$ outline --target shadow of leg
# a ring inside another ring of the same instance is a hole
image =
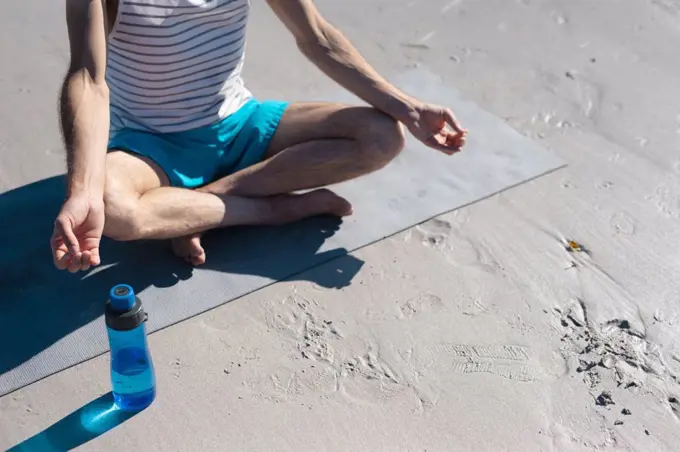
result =
[[[318,264],[297,274],[288,277],[287,280],[297,280],[310,281],[321,287],[331,289],[339,289],[350,286],[351,282],[364,265],[363,261],[348,253],[347,249],[336,249],[317,254]]]
[[[334,247],[327,241],[339,231],[343,220],[332,216],[321,216],[278,227],[240,227],[217,231],[207,235],[205,242],[209,262],[198,271],[173,255],[168,243],[154,240],[125,243],[103,240],[101,246],[102,264],[86,273],[72,274],[57,270],[52,263],[48,241],[65,189],[64,177],[60,175],[0,194],[0,231],[6,244],[0,255],[0,287],[4,288],[0,302],[0,344],[13,344],[0,352],[0,396],[105,351],[107,347],[103,323],[94,323],[103,316],[104,303],[110,286],[124,282],[141,294],[148,289],[168,288],[197,276],[203,288],[212,283],[212,290],[203,290],[203,299],[187,311],[175,290],[148,299],[148,312],[168,312],[168,297],[180,314],[167,316],[163,326],[186,318],[277,281],[306,279],[328,289],[348,286],[364,264],[342,247]],[[79,357],[67,357],[58,350],[70,341],[79,351]],[[75,331],[80,331],[89,338],[85,341],[78,341]],[[205,270],[217,271],[222,275],[209,277]],[[306,270],[325,263],[320,269],[312,272]]]

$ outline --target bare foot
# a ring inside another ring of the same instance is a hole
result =
[[[332,191],[328,189],[319,189],[300,195],[282,195],[285,196],[295,196],[305,200],[305,210],[308,210],[310,215],[326,214],[341,217],[348,216],[353,213],[352,205],[344,198],[336,194]]]
[[[302,194],[291,195],[291,194],[272,196],[284,202],[285,210],[273,223],[281,224],[307,217],[326,214],[341,217],[353,214],[352,206],[347,200],[327,189],[319,189]],[[171,242],[174,253],[178,256],[183,258],[192,265],[198,266],[206,263],[206,254],[201,244],[201,234],[196,234],[173,239]]]
[[[173,250],[176,255],[185,259],[189,264],[197,266],[204,264],[206,261],[206,255],[201,243],[201,234],[195,234],[197,235],[186,236],[178,238],[172,239],[171,243]]]

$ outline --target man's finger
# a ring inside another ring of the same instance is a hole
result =
[[[438,140],[436,136],[431,136],[425,143],[430,147],[446,154],[451,155],[455,153],[460,151],[460,146],[456,145],[443,144]]]
[[[465,135],[451,133],[446,136],[446,143],[448,146],[452,146],[462,148],[465,144],[466,143],[466,139]]]
[[[62,256],[63,258],[64,251],[61,247],[62,241],[59,236],[57,230],[56,225],[53,232],[53,233],[50,239],[50,246],[55,264]]]
[[[56,263],[57,268],[61,270],[65,270],[68,269],[71,264],[72,260],[71,255],[67,253],[59,259]]]
[[[82,256],[80,252],[79,243],[72,229],[71,223],[63,217],[58,217],[55,223],[55,228],[54,237],[56,241],[64,242],[59,247],[61,255],[64,247],[68,250],[62,257],[55,262],[58,269],[68,269],[69,272],[74,273],[80,269]]]
[[[57,268],[61,270],[67,269],[71,262],[71,256],[64,247],[57,249],[54,253],[54,263]]]
[[[78,240],[73,231],[71,223],[69,220],[61,216],[56,219],[55,226],[56,230],[55,230],[62,239],[67,247],[70,253],[75,256],[80,254],[80,249]]]
[[[463,134],[467,133],[467,130],[462,127],[462,126],[455,117],[453,113],[450,109],[444,109],[444,115],[447,123],[457,132]]]
[[[85,271],[86,271],[90,268],[91,264],[91,252],[86,250],[82,254],[82,256],[80,270]]]
[[[68,251],[57,263],[57,267],[61,269],[67,269],[69,272],[74,273],[80,270],[82,258],[79,243],[72,229],[72,223],[66,218],[60,215],[55,222],[55,237],[64,243],[59,247],[61,248],[65,247]]]
[[[454,148],[461,148],[465,144],[466,140],[465,135],[451,132],[444,132],[437,134],[433,135],[427,142],[427,144],[435,147]]]
[[[99,252],[99,248],[93,248],[95,249],[90,250],[91,255],[90,256],[90,265],[92,266],[96,266],[100,265],[101,261]]]
[[[68,266],[68,271],[72,273],[76,273],[77,272],[81,269],[82,256],[83,255],[79,253],[76,255],[72,255],[71,261]]]
[[[64,243],[56,226],[50,240],[50,245],[52,253],[53,259],[54,264],[58,269],[63,270],[67,268],[70,262],[70,255]]]

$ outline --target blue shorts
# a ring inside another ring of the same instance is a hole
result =
[[[158,164],[165,172],[172,186],[187,188],[196,188],[255,164],[261,161],[276,130],[288,103],[279,101],[258,101],[252,98],[236,112],[215,124],[187,131],[160,134],[130,129],[123,129],[113,133],[108,145],[109,150],[122,150],[146,157]]]

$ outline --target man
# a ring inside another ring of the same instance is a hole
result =
[[[327,75],[373,107],[363,107],[329,103],[288,103],[255,100],[243,84],[240,74],[244,59],[245,30],[250,10],[250,0],[66,0],[71,60],[61,93],[61,118],[68,163],[68,194],[56,221],[51,242],[55,266],[75,272],[100,264],[99,245],[102,234],[115,240],[172,239],[173,250],[195,266],[205,262],[206,257],[200,241],[203,231],[233,225],[281,224],[320,214],[343,216],[353,213],[350,203],[324,187],[380,169],[396,157],[404,145],[402,123],[418,140],[450,156],[463,146],[466,134],[449,109],[424,103],[396,89],[370,67],[346,38],[320,15],[311,0],[267,0],[270,7],[295,38],[298,49]]]

